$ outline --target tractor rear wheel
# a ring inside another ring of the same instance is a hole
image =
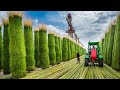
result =
[[[103,59],[101,60],[99,60],[99,67],[103,67]]]
[[[88,61],[90,60],[86,59],[85,60],[85,66],[88,66]]]

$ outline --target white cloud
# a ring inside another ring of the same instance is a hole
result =
[[[51,28],[62,35],[64,35],[66,30],[69,29],[65,27],[68,27],[66,19],[67,13],[71,13],[72,15],[72,23],[75,29],[77,34],[80,39],[80,43],[81,41],[85,47],[86,48],[87,48],[87,44],[89,40],[94,41],[99,41],[106,31],[107,28],[110,22],[115,19],[116,16],[118,12],[116,11],[58,11],[56,15],[46,15],[46,18],[48,18],[48,20],[54,22],[62,24],[60,25],[64,24],[66,26],[61,27],[58,25],[59,26],[47,25],[50,29]],[[33,28],[39,26],[39,22],[37,18],[33,20],[32,18],[24,13],[23,20],[30,19],[33,21]],[[1,17],[7,17],[7,12],[5,11],[0,11],[0,23],[1,21]]]
[[[37,23],[38,23],[38,19],[33,20]]]
[[[55,31],[55,33],[60,34],[58,35],[62,36],[67,34],[61,29],[58,29],[58,26],[54,27],[56,26],[51,25],[47,25],[47,29],[50,30]]]
[[[0,25],[2,22],[2,18],[7,18],[7,11],[0,11]]]
[[[86,48],[87,48],[87,44],[89,40],[94,41],[99,41],[104,34],[108,26],[112,20],[114,20],[118,12],[116,11],[67,11],[69,12],[65,11],[59,11],[57,17],[51,16],[51,19],[50,20],[55,22],[59,22],[59,20],[61,24],[62,22],[67,25],[66,19],[65,19],[67,15],[67,13],[71,13],[72,17],[72,23],[76,31],[76,32],[80,39],[80,43],[81,41],[85,47]]]

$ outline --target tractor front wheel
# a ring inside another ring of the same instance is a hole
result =
[[[103,59],[101,60],[99,60],[99,67],[103,67]]]
[[[85,66],[88,66],[88,59],[85,59]]]

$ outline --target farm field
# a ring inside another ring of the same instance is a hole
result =
[[[45,70],[40,70],[32,72],[27,74],[26,77],[22,78],[23,79],[120,79],[120,73],[112,69],[112,68],[105,64],[104,65],[103,67],[100,67],[96,65],[95,67],[93,66],[85,67],[83,61],[83,55],[81,58],[81,62],[80,64],[76,63],[76,59],[64,62],[58,65],[54,66],[51,67]]]
[[[70,13],[63,11],[59,12],[53,11],[44,12],[38,11],[39,12],[19,11],[0,11],[0,79],[120,79],[120,13],[116,11],[93,11],[89,12],[89,11],[78,12],[70,11]],[[49,19],[55,17],[57,19]],[[80,63],[78,62],[80,58]]]
[[[44,70],[40,69],[42,68],[37,68],[36,70],[32,71],[30,73],[26,73],[28,74],[23,78],[19,78],[22,79],[120,79],[120,72],[118,72],[114,70],[109,66],[105,64],[104,65],[103,67],[99,67],[98,65],[94,66],[91,66],[85,67],[83,61],[83,57],[85,56],[81,56],[81,61],[80,65],[79,63],[77,63],[76,59],[70,60],[71,61],[62,62],[61,64],[57,65],[51,66],[48,68]],[[1,77],[0,79],[9,79],[11,76],[11,74],[7,75],[3,75],[3,77],[1,74],[0,78]]]

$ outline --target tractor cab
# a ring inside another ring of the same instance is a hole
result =
[[[103,65],[103,56],[101,56],[100,51],[99,42],[90,42],[89,40],[88,45],[88,52],[85,56],[85,63],[84,61],[85,65],[85,66],[89,66],[90,63],[93,63],[94,66],[96,62],[97,63],[98,63],[101,68]]]

